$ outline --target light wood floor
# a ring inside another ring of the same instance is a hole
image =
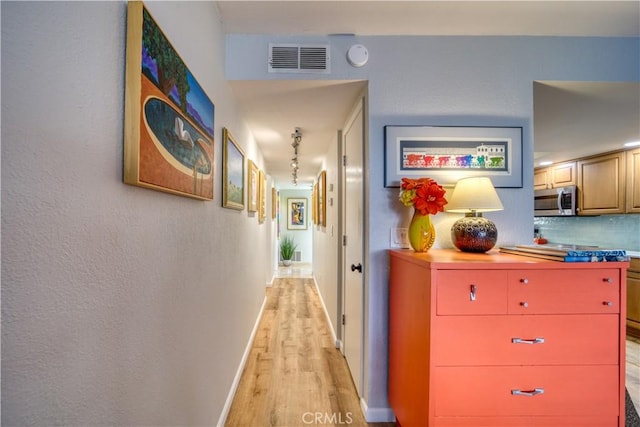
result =
[[[302,426],[306,425],[341,426],[393,426],[393,423],[367,424],[364,419],[356,392],[345,359],[335,346],[315,287],[311,278],[287,277],[286,271],[274,280],[273,286],[267,289],[267,303],[249,356],[225,425],[229,427],[236,426]]]
[[[630,396],[637,411],[640,412],[640,341],[639,339],[627,336],[626,345],[626,386]]]

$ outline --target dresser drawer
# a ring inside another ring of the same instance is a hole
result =
[[[571,270],[535,270],[513,271],[509,272],[508,310],[509,314],[552,314],[593,313],[597,314],[620,313],[619,295],[620,289],[619,269],[595,269]]]
[[[617,365],[605,365],[601,366],[549,366],[495,367],[436,367],[434,374],[434,382],[435,416],[483,416],[492,417],[515,416],[615,416],[619,414],[618,389],[619,372]]]
[[[618,337],[619,325],[619,316],[614,314],[597,315],[477,316],[437,316],[434,321],[433,350],[435,366],[510,365],[558,365],[617,364],[619,351]]]
[[[437,315],[465,315],[488,314],[507,314],[507,292],[508,284],[506,271],[470,270],[459,270],[455,271],[445,270],[437,272],[436,279],[437,286],[436,307]]]

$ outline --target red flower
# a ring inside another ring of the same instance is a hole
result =
[[[412,204],[422,215],[430,214],[434,215],[444,210],[444,206],[448,203],[444,196],[446,192],[435,180],[428,178],[411,179],[407,178],[402,178],[400,199],[404,204],[408,206]]]

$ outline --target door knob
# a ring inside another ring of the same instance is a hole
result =
[[[362,266],[359,262],[356,266],[356,264],[352,264],[351,267],[351,271],[353,272],[357,270],[358,272],[362,273]]]

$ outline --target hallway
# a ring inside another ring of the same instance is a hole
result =
[[[294,265],[290,267],[281,267],[272,287],[267,288],[267,301],[257,333],[225,425],[229,427],[287,426],[319,425],[393,426],[393,423],[366,423],[360,408],[359,401],[345,359],[334,345],[321,303],[314,285],[309,265]]]

